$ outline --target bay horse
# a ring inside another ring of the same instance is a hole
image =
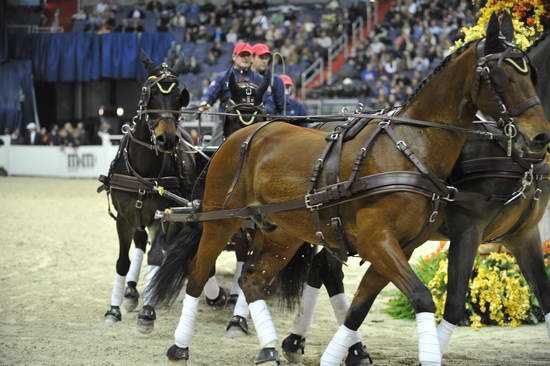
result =
[[[350,178],[317,190],[315,184],[328,154],[325,140],[343,142],[343,135],[302,128],[279,122],[264,123],[239,130],[228,139],[213,157],[206,181],[202,212],[194,215],[203,222],[203,231],[190,267],[182,265],[188,257],[165,262],[155,277],[154,299],[168,300],[179,292],[184,278],[188,279],[180,322],[175,333],[175,343],[167,352],[168,360],[186,364],[197,311],[198,299],[216,259],[246,217],[252,217],[260,227],[264,243],[260,251],[255,253],[240,282],[251,312],[261,347],[254,363],[278,364],[277,335],[265,301],[265,291],[273,278],[289,261],[304,241],[334,249],[343,247],[336,233],[324,232],[318,215],[321,208],[337,204],[341,217],[340,224],[350,248],[372,264],[362,279],[347,316],[321,358],[321,366],[338,365],[357,338],[357,332],[376,294],[391,280],[410,300],[416,313],[419,336],[419,360],[424,365],[440,365],[441,357],[434,315],[435,307],[429,291],[416,276],[408,263],[411,252],[442,224],[443,218],[439,212],[445,201],[452,201],[455,189],[447,187],[444,181],[450,174],[464,144],[477,110],[501,120],[498,128],[508,125],[506,133],[492,136],[505,139],[516,148],[534,156],[542,155],[550,138],[550,130],[541,107],[533,102],[535,93],[529,74],[520,72],[503,59],[523,62],[523,53],[499,38],[500,24],[493,14],[485,39],[469,43],[449,56],[421,86],[397,116],[384,116],[356,131],[355,137],[341,145],[340,176]],[[496,90],[495,78],[509,81],[508,88]],[[407,142],[414,144],[414,154]]]
[[[549,168],[543,155],[534,160],[518,151],[508,158],[506,149],[495,141],[477,137],[469,137],[448,181],[461,192],[467,192],[467,199],[447,203],[444,225],[432,236],[432,240],[450,239],[448,274],[448,288],[445,306],[444,319],[438,326],[438,337],[442,354],[457,324],[465,317],[464,304],[475,255],[481,242],[499,241],[504,243],[508,249],[516,258],[522,272],[535,293],[544,313],[550,337],[550,281],[546,273],[540,245],[541,241],[537,226],[543,214],[550,196]],[[342,266],[322,251],[315,257],[302,298],[300,310],[296,317],[291,334],[282,341],[283,353],[290,362],[299,363],[304,352],[305,338],[312,321],[315,303],[321,286],[325,285],[338,322],[342,323],[349,306],[344,293]],[[536,72],[548,68],[550,49],[550,38],[546,33],[527,52],[534,70],[532,74],[535,80],[542,106],[546,111],[550,111],[550,74]],[[346,360],[346,366],[369,364],[370,356],[361,342],[350,346]],[[478,124],[480,129],[491,129],[492,122]]]
[[[149,76],[143,84],[137,114],[132,123],[123,127],[123,136],[116,156],[112,162],[107,176],[101,176],[100,181],[104,184],[97,191],[106,190],[112,198],[113,205],[117,213],[116,217],[108,210],[115,219],[119,242],[119,250],[110,307],[104,315],[106,323],[117,323],[123,318],[120,309],[124,296],[128,304],[126,307],[129,312],[137,306],[139,294],[136,288],[143,256],[146,249],[147,239],[151,237],[152,246],[148,254],[148,264],[147,283],[152,277],[163,259],[162,244],[165,240],[159,222],[153,218],[156,211],[177,204],[160,190],[172,191],[179,196],[190,198],[193,184],[197,176],[197,171],[194,158],[182,140],[190,141],[190,137],[182,130],[178,131],[177,121],[180,108],[185,107],[189,101],[189,93],[185,87],[180,86],[176,75],[164,64],[156,66],[142,50],[140,56]],[[155,309],[148,292],[146,283],[143,306],[138,314],[138,330],[145,333],[149,332],[153,329],[156,316]],[[136,247],[131,262],[128,255],[133,238]],[[171,226],[174,235],[177,226]],[[127,288],[123,288],[127,279]]]

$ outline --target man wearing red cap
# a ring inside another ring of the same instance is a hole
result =
[[[251,67],[253,71],[265,76],[269,65],[273,58],[268,46],[262,43],[259,43],[252,46],[253,54]],[[276,74],[273,78],[271,85],[271,89],[275,110],[275,114],[284,115],[284,86],[282,80]]]
[[[263,79],[261,75],[251,70],[252,56],[253,51],[251,46],[247,43],[243,42],[238,42],[234,48],[232,58],[233,62],[233,66],[225,72],[219,73],[210,84],[201,99],[198,110],[201,112],[209,109],[218,99],[220,102],[220,111],[224,111],[231,96],[229,85],[229,76],[232,71],[235,75],[235,79],[237,83],[247,81],[260,85]],[[268,113],[273,113],[274,109],[270,90],[266,91],[263,96],[264,109]]]
[[[293,116],[304,116],[308,114],[303,104],[292,97],[292,94],[294,86],[293,80],[289,76],[284,74],[280,74],[279,76],[283,83],[285,87],[286,101],[285,99],[286,104],[285,109],[286,107],[286,115]]]

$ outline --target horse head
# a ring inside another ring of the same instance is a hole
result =
[[[269,85],[271,76],[267,72],[259,86],[251,82],[236,82],[234,73],[231,70],[228,81],[231,97],[226,112],[237,115],[233,116],[227,116],[225,121],[224,132],[224,136],[228,136],[237,130],[262,120],[264,119],[257,116],[264,113],[263,104],[263,96]]]
[[[139,105],[139,112],[140,120],[144,119],[145,123],[141,128],[148,130],[150,138],[154,145],[158,145],[161,149],[168,150],[175,147],[177,140],[177,127],[178,111],[189,104],[190,96],[188,90],[184,87],[180,88],[178,79],[174,72],[165,64],[157,65],[141,50],[140,57],[148,74],[148,76],[143,85]]]
[[[536,79],[536,72],[531,66],[528,57],[514,43],[514,31],[511,16],[505,12],[501,25],[495,13],[491,17],[487,29],[486,37],[478,42],[476,46],[476,77],[471,90],[472,101],[483,114],[490,116],[496,121],[496,125],[504,134],[508,142],[508,155],[512,150],[518,155],[522,157],[539,160],[545,156],[546,146],[550,141],[550,125],[546,119],[534,86]]]

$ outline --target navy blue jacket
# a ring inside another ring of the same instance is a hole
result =
[[[274,104],[275,108],[275,114],[279,115],[283,115],[284,111],[284,103],[285,91],[284,84],[282,80],[279,76],[275,75],[273,80],[273,84],[271,86],[271,90]]]
[[[236,83],[247,81],[254,83],[259,86],[263,82],[263,77],[259,74],[249,69],[245,70],[239,70],[232,67],[232,68],[224,72],[217,74],[213,81],[212,81],[201,99],[201,102],[206,101],[209,105],[213,105],[219,98],[220,102],[220,110],[223,111],[230,98],[231,94],[229,86],[229,73],[231,69],[235,76]],[[272,96],[269,87],[263,95],[263,102],[266,113],[274,113],[275,108],[274,108]]]
[[[286,98],[286,115],[291,116],[306,116],[307,112],[303,104],[290,96],[291,95],[287,95]]]

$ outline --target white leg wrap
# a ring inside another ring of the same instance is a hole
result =
[[[195,320],[198,308],[199,298],[186,295],[183,301],[183,306],[180,318],[178,325],[174,334],[175,339],[175,343],[178,347],[185,348],[189,347],[194,331]]]
[[[340,293],[331,297],[330,300],[335,316],[339,325],[341,325],[344,323],[347,312],[350,306],[349,300],[344,293]],[[352,345],[358,342],[362,342],[362,339],[361,335],[358,331],[354,331],[354,341]]]
[[[321,358],[320,366],[339,366],[348,353],[348,348],[354,344],[354,335],[355,331],[353,331],[345,326],[346,325],[341,325],[331,340],[329,344],[323,354]]]
[[[549,313],[545,315],[545,320],[548,332],[549,338],[550,336],[550,313]]]
[[[422,366],[437,366],[441,365],[441,354],[435,322],[435,313],[423,312],[416,314],[417,327],[419,350],[419,360]]]
[[[454,330],[457,326],[450,323],[443,319],[437,328],[437,332],[440,349],[441,354],[443,355],[446,348],[449,342],[451,337]]]
[[[249,306],[248,308],[248,303],[246,302],[246,298],[243,292],[239,289],[238,295],[239,293],[238,299],[235,305],[234,312],[233,310],[233,315],[237,315],[243,317],[243,318],[247,318],[250,313]]]
[[[258,300],[248,305],[251,315],[256,331],[258,339],[262,348],[273,346],[274,347],[277,341],[277,337],[276,330],[266,303],[265,300]]]
[[[151,304],[151,299],[152,295],[151,290],[149,286],[153,277],[159,269],[159,266],[153,265],[148,265],[147,269],[147,273],[146,277],[144,295],[144,305],[153,305],[155,304]]]
[[[138,248],[135,248],[132,254],[132,257],[129,271],[126,277],[126,281],[129,282],[136,282],[136,284],[139,280],[140,272],[144,255],[144,251]]]
[[[345,320],[345,317],[350,306],[349,301],[344,293],[340,293],[331,297],[330,300],[335,316],[339,325],[343,324]]]
[[[235,271],[232,286],[230,292],[230,294],[239,294],[240,287],[239,286],[238,281],[242,273],[242,269],[244,264],[244,262],[237,261]]]
[[[215,300],[218,296],[220,291],[220,287],[215,276],[211,276],[208,280],[205,285],[203,291],[205,295],[208,299]]]
[[[303,288],[299,311],[296,316],[294,322],[292,329],[292,333],[302,336],[305,336],[310,328],[312,322],[316,304],[320,289],[315,288],[305,284]]]
[[[122,304],[124,292],[125,282],[125,276],[121,276],[117,273],[115,273],[115,277],[112,291],[111,302],[111,306],[119,306]]]

